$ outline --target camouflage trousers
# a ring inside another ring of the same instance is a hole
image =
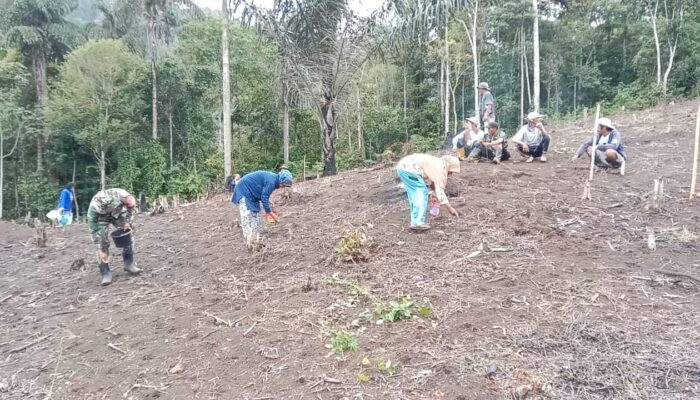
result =
[[[98,250],[101,249],[108,250],[110,246],[109,235],[109,226],[112,225],[117,228],[123,228],[127,222],[126,218],[115,218],[108,216],[98,215],[97,221],[89,220],[89,224],[92,240]],[[134,239],[132,234],[132,245],[129,247],[133,248]],[[90,219],[90,215],[87,216]]]

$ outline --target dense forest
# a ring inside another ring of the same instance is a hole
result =
[[[295,174],[329,175],[409,151],[434,149],[478,108],[477,83],[488,82],[495,96],[498,123],[511,135],[528,111],[537,109],[550,119],[567,118],[600,101],[606,114],[621,109],[639,109],[678,98],[700,96],[700,3],[687,0],[389,0],[369,18],[359,18],[344,0],[275,0],[273,9],[261,9],[243,1],[223,0],[221,12],[202,10],[189,1],[151,0],[72,1],[68,0],[0,0],[0,217],[14,219],[42,215],[55,206],[59,186],[74,181],[82,210],[100,187],[121,187],[151,199],[163,194],[191,198],[222,187],[225,175],[287,164]]]

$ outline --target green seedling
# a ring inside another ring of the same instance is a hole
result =
[[[341,329],[342,330],[336,330],[333,334],[330,345],[326,346],[330,348],[332,353],[344,353],[350,351],[355,351],[359,348],[359,344],[353,335],[349,332]]]
[[[401,320],[408,319],[412,317],[411,309],[414,305],[414,302],[410,296],[402,296],[396,301],[390,301],[387,308],[381,304],[375,305],[375,312],[383,321],[390,322],[397,322]]]

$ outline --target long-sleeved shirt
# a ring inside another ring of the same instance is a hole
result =
[[[467,139],[465,141],[465,147],[470,147],[474,142],[482,139],[484,135],[484,132],[480,130],[476,132],[470,129],[465,129],[458,134],[452,139],[453,149],[455,151],[458,147],[458,142],[465,139],[465,134]]]
[[[449,201],[445,192],[448,174],[445,162],[440,158],[427,154],[416,153],[402,158],[398,163],[396,168],[401,169],[410,173],[421,176],[425,180],[428,185],[432,182],[434,185],[436,195],[441,204],[448,204]]]
[[[74,199],[72,190],[68,188],[65,188],[61,191],[57,206],[58,209],[62,209],[66,213],[72,213],[73,205],[73,199]]]
[[[255,171],[242,177],[236,186],[231,201],[237,205],[241,199],[245,199],[247,208],[254,213],[260,212],[260,202],[262,202],[263,207],[266,212],[272,212],[270,201],[270,197],[274,190],[279,188],[279,179],[277,174],[267,171]]]
[[[135,211],[135,207],[130,208],[125,205],[125,201],[126,197],[131,195],[126,190],[115,188],[98,192],[92,199],[89,206],[87,216],[89,222],[95,223],[100,220],[111,219],[117,220],[124,219],[128,224],[132,224]]]
[[[521,142],[527,144],[528,146],[532,145],[536,145],[542,142],[544,133],[540,128],[536,127],[532,128],[529,124],[526,124],[521,127],[512,139],[514,141]]]
[[[622,157],[626,159],[626,155],[621,134],[615,128],[606,136],[604,136],[599,133],[595,135],[596,150],[604,150],[613,149],[617,151]],[[579,157],[585,153],[588,147],[592,146],[593,142],[593,139],[588,139],[581,144],[576,153],[576,156]]]

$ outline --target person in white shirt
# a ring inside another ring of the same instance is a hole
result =
[[[625,175],[625,162],[627,157],[623,143],[622,136],[609,118],[600,118],[598,121],[598,129],[595,138],[595,146],[593,139],[587,139],[581,144],[573,158],[574,161],[586,153],[591,156],[595,147],[595,153],[594,165],[608,169],[618,169],[621,175]]]
[[[458,153],[461,159],[467,156],[478,145],[480,140],[484,137],[484,132],[479,129],[479,120],[475,117],[471,117],[464,120],[464,125],[465,129],[454,137],[452,141],[453,146],[452,150]]]
[[[551,138],[546,132],[541,120],[544,116],[536,112],[532,112],[527,115],[528,123],[522,127],[511,140],[516,146],[521,155],[527,158],[526,162],[532,162],[535,158],[539,158],[541,162],[547,162],[546,156]]]

